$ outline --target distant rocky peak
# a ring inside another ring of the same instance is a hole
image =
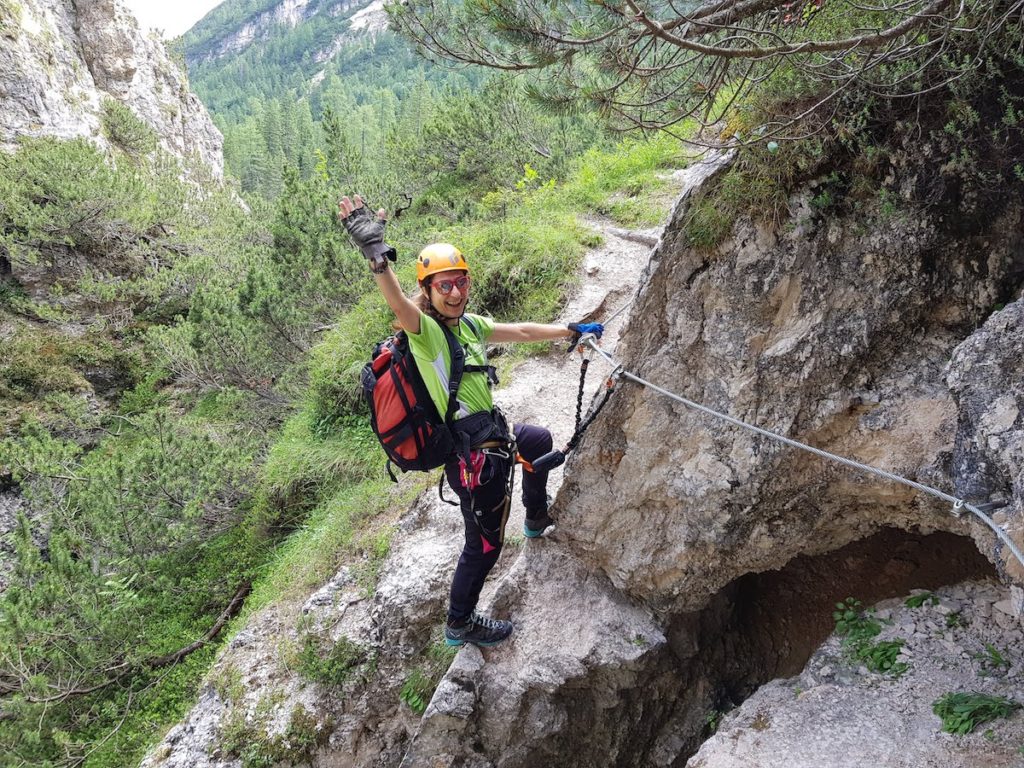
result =
[[[352,31],[371,33],[382,31],[387,28],[388,18],[384,8],[384,0],[374,0],[370,4],[353,15],[350,20]]]
[[[219,23],[213,13],[195,26],[186,38],[190,63],[214,60],[243,52],[253,44],[271,39],[281,27],[291,29],[318,16],[349,17],[350,25],[339,27],[339,34],[313,56],[318,60],[325,60],[336,52],[341,41],[366,34],[375,34],[387,27],[387,16],[384,10],[384,0],[280,0],[249,17],[233,28],[213,34],[207,32],[206,25]],[[194,41],[197,36],[203,41],[197,45],[189,42],[190,35]]]

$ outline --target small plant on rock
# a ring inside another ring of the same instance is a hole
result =
[[[405,677],[399,695],[401,701],[418,714],[422,714],[425,710],[433,691],[434,687],[421,668],[415,668]]]
[[[877,642],[872,641],[881,631],[881,624],[871,616],[870,611],[863,611],[861,601],[849,596],[845,601],[837,603],[833,616],[836,623],[836,633],[843,638],[842,645],[847,656],[864,664],[871,671],[898,677],[908,670],[908,664],[896,660],[905,642],[901,639]]]
[[[974,692],[966,693],[955,693],[949,692],[933,702],[933,712],[942,719],[942,731],[954,734],[964,734],[972,732],[978,725],[1001,717],[1006,718],[1022,705],[1005,697]]]
[[[1010,663],[997,648],[990,643],[986,643],[984,652],[972,654],[974,658],[981,662],[981,669],[978,676],[989,676],[996,675],[1002,671],[1010,668]]]
[[[303,637],[301,647],[297,655],[297,669],[307,679],[326,685],[344,685],[363,663],[367,661],[368,654],[366,649],[343,636],[333,643],[328,637],[315,633],[308,633]]]
[[[880,633],[881,627],[878,621],[872,618],[869,613],[862,610],[862,602],[852,597],[848,597],[844,602],[835,603],[836,610],[832,612],[836,625],[836,632],[839,636],[844,638],[844,646],[851,646],[869,640]]]
[[[968,625],[960,612],[954,612],[947,615],[945,621],[947,628],[952,629],[962,628]]]
[[[905,606],[912,608],[919,608],[926,604],[932,606],[938,605],[939,600],[932,592],[923,592],[911,596],[905,600]]]
[[[705,718],[705,732],[712,736],[715,732],[716,733],[721,722],[724,712],[718,709],[712,709],[707,714]]]
[[[447,646],[443,641],[432,643],[423,655],[423,661],[406,675],[399,693],[399,699],[417,714],[423,714],[441,678],[450,665],[457,652],[456,648]]]
[[[241,710],[235,710],[230,718],[221,727],[219,744],[214,751],[215,755],[239,759],[243,768],[266,768],[280,764],[295,765],[310,764],[315,752],[326,745],[334,726],[331,718],[320,719],[297,703],[293,708],[284,730],[273,735],[269,732],[270,708],[262,701],[253,720],[249,721]]]
[[[221,701],[234,706],[241,703],[245,690],[240,671],[233,665],[228,665],[211,677],[211,684]]]
[[[883,641],[876,643],[869,643],[856,650],[856,658],[862,661],[871,671],[896,677],[901,676],[910,667],[904,662],[896,661],[905,641],[901,639],[889,641]]]

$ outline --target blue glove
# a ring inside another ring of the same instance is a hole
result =
[[[567,328],[574,333],[576,339],[585,334],[593,334],[596,338],[600,339],[604,331],[604,326],[600,323],[570,323]]]

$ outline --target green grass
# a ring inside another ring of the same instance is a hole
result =
[[[263,468],[261,488],[266,504],[269,526],[287,529],[301,524],[307,512],[338,489],[357,483],[377,473],[384,460],[366,419],[357,419],[354,415],[342,416],[333,432],[321,440],[313,432],[313,426],[308,412],[301,412],[288,421],[270,451]]]
[[[324,333],[321,342],[313,348],[309,359],[310,381],[305,397],[310,430],[316,437],[325,438],[343,429],[347,417],[363,412],[362,407],[359,374],[362,367],[369,361],[375,343],[393,333],[391,326],[393,319],[380,294],[375,291],[366,295],[328,331]],[[406,264],[400,266],[397,271],[400,280],[405,287],[415,285],[415,268],[411,258]]]
[[[659,135],[648,140],[624,140],[612,151],[591,149],[583,157],[576,172],[572,174],[564,186],[552,193],[562,199],[564,205],[572,209],[581,209],[606,215],[624,226],[652,226],[664,220],[665,213],[659,197],[668,184],[657,176],[659,171],[672,170],[685,167],[693,153],[672,136]]]
[[[373,520],[388,510],[405,506],[436,477],[415,478],[394,492],[392,484],[382,471],[381,476],[345,485],[311,511],[302,524],[275,552],[271,562],[255,585],[246,607],[247,615],[276,600],[301,598],[333,576],[344,562],[357,563],[359,559],[371,557],[368,553],[379,551],[380,543],[371,536],[368,540],[361,535],[372,529]]]

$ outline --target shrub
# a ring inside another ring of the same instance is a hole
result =
[[[126,105],[112,98],[107,98],[103,101],[101,118],[104,135],[113,143],[129,155],[138,158],[156,150],[158,143],[157,136],[151,127],[143,121]]]

